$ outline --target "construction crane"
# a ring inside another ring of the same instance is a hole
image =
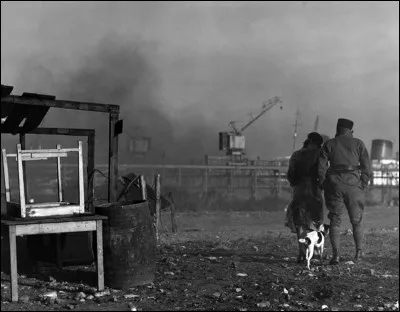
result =
[[[250,119],[243,127],[239,128],[236,125],[237,121],[231,121],[229,124],[232,130],[229,132],[219,132],[219,149],[224,151],[231,156],[234,161],[241,160],[244,154],[245,146],[245,138],[243,134],[244,131],[269,110],[276,105],[283,102],[280,97],[275,97],[263,103],[261,111],[255,116],[250,115]],[[282,109],[282,105],[280,108]]]
[[[316,118],[314,125],[313,131],[316,132],[318,132],[319,122],[319,115],[317,115]],[[322,137],[325,143],[329,138],[329,136],[324,134],[321,134]]]

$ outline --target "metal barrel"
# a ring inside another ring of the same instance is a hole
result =
[[[107,216],[108,220],[103,223],[103,232],[104,276],[106,286],[118,289],[126,289],[154,282],[156,266],[156,239],[155,230],[147,202],[144,201],[140,202],[120,203],[120,202],[104,204],[96,207],[96,214]]]

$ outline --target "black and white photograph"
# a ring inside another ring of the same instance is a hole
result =
[[[1,311],[399,311],[399,1],[1,1]]]

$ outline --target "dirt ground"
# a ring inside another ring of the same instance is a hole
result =
[[[104,311],[209,310],[248,311],[268,310],[295,311],[343,311],[398,311],[399,289],[399,207],[368,207],[365,216],[365,259],[358,263],[351,262],[354,251],[352,235],[345,231],[350,228],[347,216],[342,224],[342,262],[339,266],[322,265],[314,259],[309,272],[304,265],[296,264],[297,245],[295,236],[283,227],[283,212],[237,212],[223,213],[181,214],[177,215],[178,233],[171,234],[168,213],[163,214],[163,230],[158,253],[156,278],[154,284],[123,291],[109,289],[104,293],[96,296],[94,267],[67,267],[62,276],[52,268],[47,268],[44,275],[36,278],[19,276],[19,296],[24,302],[10,303],[9,277],[2,272],[1,291],[1,311],[29,310],[36,311],[51,310]],[[42,300],[41,295],[56,290],[57,301]],[[327,254],[331,253],[329,239],[326,245]],[[75,298],[82,291],[87,298]],[[73,279],[79,283],[66,282]]]

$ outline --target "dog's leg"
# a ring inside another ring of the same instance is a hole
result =
[[[310,262],[313,256],[314,248],[314,247],[310,248],[307,249],[308,253],[307,260],[308,268],[310,271]]]
[[[312,253],[311,253],[309,248],[307,248],[306,253],[307,267],[309,271],[310,269],[310,263],[312,255]]]
[[[320,261],[322,265],[324,264],[323,261],[323,255],[324,247],[325,246],[321,245],[320,252]]]

